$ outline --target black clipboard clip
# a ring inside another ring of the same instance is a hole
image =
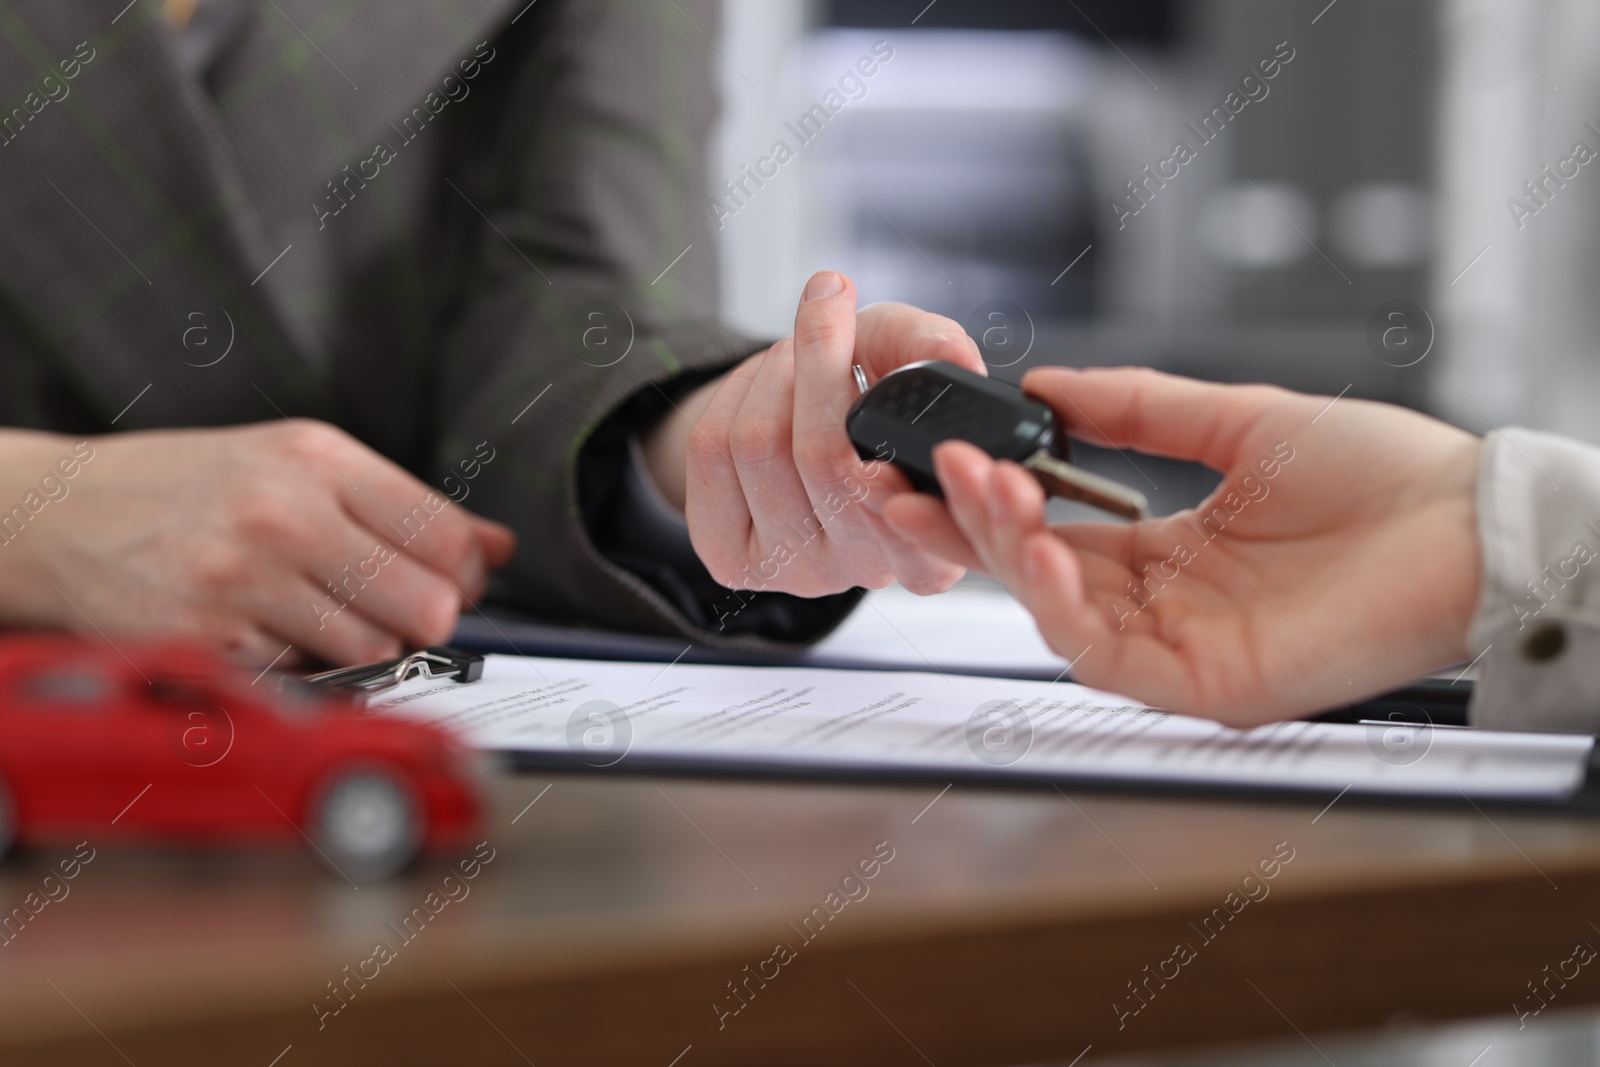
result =
[[[370,664],[332,670],[304,677],[300,681],[315,688],[335,690],[364,696],[391,688],[415,677],[429,679],[448,678],[463,684],[477,681],[482,677],[484,658],[481,654],[462,651],[444,646],[433,646],[395,659]]]

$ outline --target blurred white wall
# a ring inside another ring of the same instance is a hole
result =
[[[1440,330],[1428,367],[1428,407],[1474,430],[1515,423],[1600,441],[1600,160],[1587,165],[1519,228],[1506,203],[1584,140],[1600,152],[1600,91],[1600,4],[1592,0],[1439,0],[1438,122],[1431,133],[1437,164],[1434,279],[1427,305]],[[990,101],[1001,70],[1008,100],[1031,99],[1012,84],[1027,64],[994,61],[981,34],[943,51],[942,31],[893,30],[899,57],[872,82],[871,91],[763,185],[718,231],[724,266],[724,315],[744,330],[773,337],[789,331],[800,288],[812,270],[833,266],[859,272],[865,297],[915,298],[961,318],[964,308],[938,306],[947,284],[911,257],[891,263],[874,258],[856,223],[864,213],[840,166],[852,136],[867,134],[874,123],[936,113],[959,117],[972,109],[926,109],[924,99]],[[807,0],[726,0],[720,76],[725,116],[711,169],[718,181],[734,179],[763,156],[834,79],[843,54],[862,44],[847,32],[812,36]],[[1134,320],[1187,335],[1212,323],[1226,327],[1223,272],[1202,270],[1188,222],[1211,191],[1231,162],[1219,154],[1165,205],[1099,248],[1098,326]],[[1159,74],[1164,92],[1150,92],[1126,63],[1108,53],[1058,64],[1090,75],[1086,85],[1040,83],[1065,118],[1077,115],[1087,131],[1093,182],[1102,186],[1146,157],[1143,132],[1171,127],[1197,90],[1188,69],[1139,64]],[[879,195],[872,168],[850,179],[871,190],[877,207],[894,217],[932,194],[949,200],[952,221],[970,224],[974,198],[947,190],[933,171],[883,176],[895,192]],[[927,248],[945,274],[955,274],[946,258]]]
[[[1479,431],[1512,423],[1551,430],[1600,444],[1600,201],[1600,159],[1587,165],[1561,189],[1551,183],[1547,202],[1520,227],[1507,204],[1513,197],[1534,205],[1522,186],[1569,156],[1579,140],[1600,152],[1600,136],[1585,124],[1600,126],[1600,7],[1591,0],[1447,0],[1441,10],[1442,55],[1439,137],[1439,248],[1434,302],[1440,327],[1440,359],[1432,382],[1436,409]]]
[[[723,101],[722,132],[713,147],[712,173],[716,182],[739,179],[742,166],[754,165],[784,133],[783,125],[801,111],[800,51],[807,26],[806,0],[725,0],[722,49],[726,56],[719,69]],[[802,152],[732,217],[724,219],[719,235],[722,257],[724,318],[734,326],[759,336],[782,336],[791,331],[795,307],[808,272],[802,260],[801,236],[806,168],[817,165]]]
[[[1038,134],[1021,142],[1055,144],[1058,125],[1091,122],[1088,112],[1105,87],[1099,51],[1058,34],[967,32],[900,27],[878,30],[816,30],[806,0],[725,0],[720,78],[724,120],[712,156],[716,182],[745,179],[750,196],[725,200],[719,237],[724,267],[724,317],[743,329],[769,335],[789,331],[800,289],[811,272],[825,267],[850,271],[861,285],[863,300],[902,299],[957,316],[971,309],[970,290],[1009,289],[1006,279],[984,277],[985,262],[934,252],[928,241],[962,245],[977,227],[1002,233],[1012,214],[1080,200],[1084,190],[1004,140],[1023,127]],[[796,138],[794,124],[879,46],[894,52],[808,144]],[[757,188],[744,177],[780,138],[796,149],[795,158]],[[881,243],[872,238],[880,216],[900,233]],[[1043,276],[1046,284],[1066,263],[1065,259]]]

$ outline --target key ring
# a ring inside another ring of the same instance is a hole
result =
[[[865,394],[868,390],[869,386],[865,370],[860,364],[853,364],[852,369],[855,383],[860,394]]]

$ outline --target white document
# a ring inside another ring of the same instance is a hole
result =
[[[989,675],[1030,676],[1050,680],[1062,673],[1067,663],[1048,648],[1027,610],[1000,585],[969,578],[946,592],[931,596],[916,596],[897,584],[868,593],[864,603],[808,652],[809,656],[853,666],[858,663],[915,670],[949,670]]]
[[[1243,731],[1150,708],[1115,695],[1064,682],[1048,683],[907,672],[648,664],[489,656],[480,682],[464,685],[442,680],[414,680],[372,699],[374,710],[443,724],[476,748],[517,754],[528,765],[654,770],[669,768],[832,774],[1134,783],[1341,793],[1545,800],[1566,799],[1584,785],[1592,737],[1501,733],[1452,728],[1288,722]]]

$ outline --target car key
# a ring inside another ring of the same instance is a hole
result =
[[[856,381],[864,390],[847,413],[846,428],[861,458],[887,460],[903,472],[915,490],[944,498],[931,461],[933,448],[943,440],[958,439],[972,443],[996,459],[1009,459],[1027,468],[1048,494],[1077,501],[1134,521],[1148,517],[1148,501],[1143,494],[1070,464],[1070,445],[1051,408],[1016,388],[945,361],[929,360],[903,366],[866,389],[864,372],[856,367]]]

